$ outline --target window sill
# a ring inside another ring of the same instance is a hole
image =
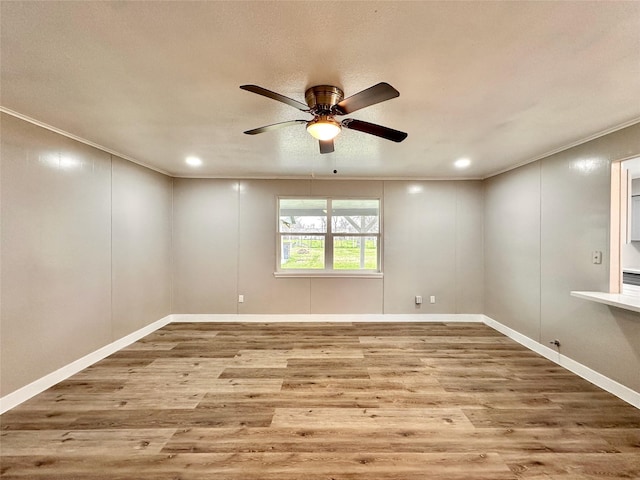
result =
[[[640,313],[640,296],[635,296],[623,294],[615,294],[602,292],[586,291],[573,291],[569,293],[575,297],[594,302],[616,307],[623,309]]]
[[[347,272],[325,272],[327,271],[320,272],[298,271],[296,272],[274,272],[274,277],[279,278],[348,278],[379,279],[383,278],[383,273],[379,272],[355,272],[351,271]]]

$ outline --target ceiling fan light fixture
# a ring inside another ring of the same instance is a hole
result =
[[[319,116],[319,117],[311,121],[307,125],[307,131],[315,138],[322,141],[332,140],[341,132],[341,125],[331,117],[327,116]]]

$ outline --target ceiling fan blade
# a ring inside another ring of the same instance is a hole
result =
[[[377,136],[389,140],[400,143],[407,138],[408,134],[397,130],[363,121],[354,119],[344,119],[341,123],[343,127]]]
[[[333,139],[329,140],[321,140],[319,141],[320,151],[321,154],[325,154],[334,152],[334,143]]]
[[[286,127],[309,122],[306,120],[293,120],[291,121],[283,122],[269,125],[250,130],[243,132],[249,135],[253,135],[270,131],[275,130]]]
[[[363,108],[394,98],[399,96],[399,92],[387,83],[382,82],[353,95],[343,100],[336,105],[337,110],[342,114],[348,114]]]
[[[309,111],[309,107],[307,105],[290,98],[277,93],[266,89],[256,85],[243,85],[239,87],[244,90],[264,96],[281,102],[291,106],[305,112]]]

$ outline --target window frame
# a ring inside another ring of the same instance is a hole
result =
[[[383,278],[382,254],[383,248],[383,206],[382,198],[378,196],[362,196],[282,195],[276,197],[276,229],[275,233],[276,239],[276,261],[274,277],[337,277],[360,278]],[[282,240],[284,236],[305,235],[300,233],[280,232],[280,207],[281,201],[290,199],[309,200],[327,200],[326,222],[328,231],[321,233],[308,233],[307,235],[324,237],[324,253],[325,267],[321,269],[285,269],[281,268],[282,248]],[[378,233],[338,233],[332,232],[332,203],[336,200],[374,200],[378,202]],[[334,251],[334,237],[358,237],[362,238],[373,237],[377,238],[377,269],[333,269]]]

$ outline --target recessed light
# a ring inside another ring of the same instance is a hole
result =
[[[460,158],[454,162],[454,166],[459,169],[463,169],[469,167],[472,161],[468,158]]]
[[[190,156],[186,158],[185,161],[188,165],[195,167],[202,165],[202,160],[199,158],[194,156]]]

